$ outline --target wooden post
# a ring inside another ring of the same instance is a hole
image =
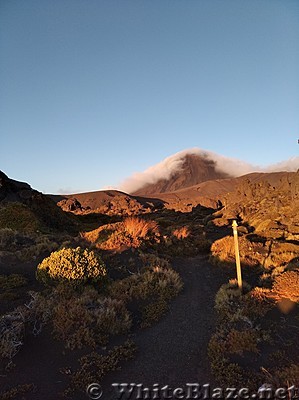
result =
[[[238,236],[237,225],[238,227],[236,220],[233,220],[232,226],[233,230],[234,239],[235,253],[236,262],[237,276],[238,286],[242,291],[242,277],[241,268],[239,251]]]

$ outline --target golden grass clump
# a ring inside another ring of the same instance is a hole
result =
[[[141,238],[145,238],[147,237],[149,233],[154,234],[154,235],[159,234],[158,224],[154,221],[150,220],[151,221],[147,221],[141,218],[137,217],[127,217],[123,222],[124,231],[130,235],[133,239]]]
[[[177,239],[182,240],[180,239],[185,239],[190,236],[190,231],[188,227],[187,226],[183,226],[179,228],[176,228],[172,233]]]
[[[216,264],[218,263],[223,264],[235,264],[235,255],[234,240],[233,236],[226,236],[214,242],[211,247],[211,261]],[[239,237],[239,246],[240,256],[241,262],[250,266],[255,266],[263,263],[264,256],[259,253],[262,246],[261,244],[253,244],[244,236]]]
[[[159,235],[159,231],[158,224],[154,221],[148,220],[138,217],[126,217],[123,221],[105,225],[90,232],[81,233],[81,236],[88,241],[95,244],[97,248],[104,250],[120,250],[124,248],[138,248],[147,240],[156,240]]]

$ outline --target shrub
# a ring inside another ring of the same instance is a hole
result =
[[[95,289],[86,288],[83,293],[79,296],[75,293],[64,293],[65,298],[59,298],[59,291],[54,292],[54,297],[59,300],[54,306],[53,321],[53,329],[56,337],[63,340],[67,348],[73,349],[81,347],[86,344],[94,347],[98,344],[102,344],[108,341],[108,336],[126,332],[130,328],[131,324],[130,316],[123,302],[115,299],[100,297]]]
[[[51,316],[53,306],[52,299],[36,292],[29,292],[31,298],[27,304],[20,306],[11,312],[7,313],[0,318],[0,359],[11,359],[16,355],[22,346],[25,333],[29,329],[35,336],[40,333],[44,324],[47,323]]]
[[[211,369],[217,381],[224,386],[229,387],[233,386],[234,387],[240,386],[245,384],[243,372],[240,366],[234,363],[230,363],[227,357],[226,350],[226,344],[224,340],[220,334],[216,332],[211,338],[208,345],[208,356],[210,361]]]
[[[66,281],[71,283],[76,286],[88,282],[95,283],[101,281],[106,275],[106,269],[103,262],[100,257],[90,250],[77,247],[76,249],[68,248],[64,248],[58,251],[51,253],[51,255],[43,260],[37,267],[37,279],[46,284],[57,281],[64,282]]]
[[[35,215],[27,206],[20,203],[9,203],[4,206],[1,206],[0,215],[0,228],[9,228],[13,230],[16,230],[24,232],[33,232],[40,229],[40,223],[38,219],[37,219]]]
[[[275,278],[272,290],[273,297],[277,300],[288,299],[294,302],[299,302],[299,271],[288,271],[279,275]]]
[[[257,343],[258,337],[256,331],[252,330],[239,331],[233,328],[228,334],[226,338],[226,343],[229,354],[230,353],[242,355],[246,351],[257,353],[258,351],[257,347]]]
[[[41,255],[48,254],[58,249],[59,248],[59,244],[50,236],[45,235],[41,235],[37,237],[36,236],[35,242],[31,245],[25,246],[16,251],[16,254],[18,257],[22,262],[26,262],[32,260],[34,260]]]
[[[3,228],[1,229],[0,230],[0,248],[5,249],[9,248],[12,244],[14,244],[17,232],[10,228]]]
[[[153,323],[158,321],[165,313],[168,309],[168,305],[167,301],[163,298],[159,298],[159,299],[155,301],[152,303],[147,304],[142,310],[142,319],[141,328],[145,328],[152,325]]]
[[[25,327],[25,319],[22,313],[17,310],[2,316],[0,320],[0,358],[5,359],[12,359],[18,352],[23,344],[23,340]]]
[[[239,288],[236,280],[230,280],[228,284],[223,284],[218,291],[215,298],[215,309],[224,317],[232,319],[237,318],[239,315],[241,310],[243,298],[243,293]],[[249,285],[245,282],[243,282],[243,291],[249,291]]]
[[[116,346],[105,355],[94,352],[84,356],[79,359],[79,368],[71,376],[71,385],[65,390],[64,395],[73,397],[74,391],[83,391],[85,394],[87,385],[93,382],[101,382],[104,376],[109,372],[119,369],[119,365],[122,361],[132,359],[136,351],[136,347],[135,343],[128,339],[123,345]]]
[[[25,399],[24,395],[28,394],[29,392],[34,393],[37,389],[35,385],[33,384],[21,384],[23,385],[18,385],[4,392],[1,392],[0,395],[1,400],[11,400],[19,398]]]
[[[130,301],[134,299],[145,299],[151,296],[160,296],[168,298],[168,299],[176,295],[182,289],[182,282],[177,272],[176,272],[169,268],[153,267],[143,273],[133,275],[125,279],[114,282],[109,288],[109,292],[112,297],[126,301]]]
[[[289,387],[292,385],[294,385],[298,387],[299,383],[299,365],[297,364],[291,364],[291,365],[281,369],[275,372],[275,375],[276,381],[280,387]]]
[[[142,318],[141,327],[147,327],[160,318],[168,309],[168,304],[169,300],[178,294],[183,285],[178,273],[169,268],[151,267],[142,273],[136,274],[122,280],[116,281],[110,286],[109,291],[111,297],[122,300],[124,302],[129,302],[135,300],[143,300],[141,307]]]
[[[0,289],[7,291],[26,285],[27,281],[26,278],[21,275],[17,274],[12,274],[8,276],[2,275],[0,275]]]

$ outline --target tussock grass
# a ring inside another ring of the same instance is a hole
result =
[[[108,224],[100,227],[90,232],[82,232],[81,235],[84,239],[91,243],[95,244],[96,247],[103,250],[120,250],[123,248],[138,248],[143,244],[153,240],[153,241],[158,240],[159,232],[158,224],[154,221],[145,219],[138,217],[127,217],[121,222],[117,222],[113,224]]]
[[[186,239],[189,235],[190,237],[190,231],[188,227],[189,226],[183,226],[179,228],[177,228],[172,232],[173,236],[174,236],[178,239]]]

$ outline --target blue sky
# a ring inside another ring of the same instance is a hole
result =
[[[140,171],[185,148],[198,147],[255,164],[263,165],[277,162],[298,155],[299,119],[299,2],[284,0],[162,0],[25,0],[0,0],[0,168],[11,177],[29,182],[33,187],[45,192],[96,190],[108,185],[116,185],[136,171]]]

